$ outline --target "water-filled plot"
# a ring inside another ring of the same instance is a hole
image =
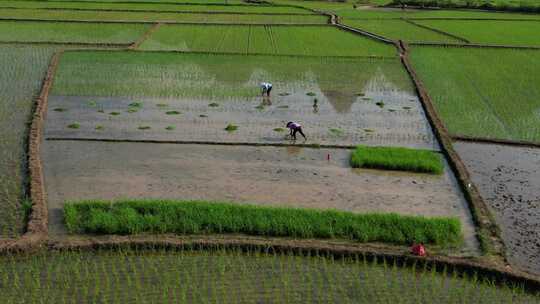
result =
[[[285,125],[289,121],[299,121],[308,137],[307,144],[350,146],[361,143],[376,145],[392,145],[439,149],[409,79],[396,59],[278,57],[256,56],[99,52],[74,52],[66,54],[61,63],[49,101],[49,109],[46,136],[57,138],[90,138],[103,139],[247,143],[290,143]],[[259,84],[264,81],[272,82],[273,87],[270,98],[262,97]],[[236,130],[226,131],[228,125],[236,126]]]

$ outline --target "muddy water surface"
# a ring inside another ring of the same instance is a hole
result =
[[[296,121],[303,125],[304,130],[308,137],[307,143],[348,146],[362,143],[372,145],[405,146],[438,150],[438,147],[422,109],[416,97],[403,92],[371,90],[368,86],[361,96],[317,89],[313,91],[277,92],[270,98],[256,97],[245,101],[231,100],[213,101],[201,99],[142,99],[50,96],[46,130],[46,136],[56,138],[88,138],[144,140],[235,142],[266,143],[289,143],[285,126],[288,121]],[[228,132],[224,130],[229,123],[239,127],[235,132]],[[68,126],[76,122],[81,126],[76,129]]]
[[[474,235],[474,227],[464,199],[458,190],[454,179],[448,170],[441,176],[372,170],[351,169],[349,165],[350,151],[341,149],[312,149],[295,147],[279,148],[269,147],[219,146],[176,144],[120,143],[58,141],[45,141],[43,157],[50,216],[50,231],[52,235],[61,235],[63,231],[61,209],[66,200],[134,198],[156,198],[213,200],[254,203],[264,205],[279,205],[314,208],[332,208],[356,212],[395,212],[403,214],[434,216],[456,216],[462,220],[466,244],[462,254],[476,254],[476,246]]]
[[[540,149],[507,146],[501,145],[458,142],[454,146],[472,174],[473,181],[479,186],[482,196],[487,202],[495,216],[502,231],[505,244],[507,248],[507,255],[511,263],[525,271],[540,275]]]

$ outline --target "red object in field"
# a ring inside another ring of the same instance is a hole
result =
[[[419,256],[426,256],[426,252],[425,248],[423,244],[414,244],[411,249],[412,254]]]

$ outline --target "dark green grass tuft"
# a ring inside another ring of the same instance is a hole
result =
[[[114,111],[109,113],[109,114],[113,116],[117,116],[121,114],[122,113]]]
[[[166,114],[169,115],[177,115],[181,114],[181,112],[173,110],[174,111],[167,111]]]
[[[54,108],[53,111],[58,112],[63,112],[68,111],[64,108]]]
[[[172,125],[168,126],[165,128],[165,129],[169,131],[175,130],[176,128],[176,126]]]
[[[215,103],[211,103],[207,106],[212,107],[219,107],[219,104],[214,102]]]
[[[459,245],[462,239],[460,221],[456,218],[428,218],[417,216],[404,216],[396,214],[357,214],[343,211],[259,206],[242,204],[198,201],[163,201],[159,200],[137,201],[124,200],[115,202],[97,201],[87,201],[75,203],[65,203],[64,210],[66,226],[71,233],[125,234],[154,233],[201,234],[232,233],[242,233],[250,235],[273,236],[304,238],[331,238],[350,239],[362,242],[382,242],[406,245],[416,242],[446,246]]]
[[[142,125],[143,126],[139,126],[138,129],[141,130],[148,130],[152,128],[150,126]]]
[[[283,132],[286,130],[283,128],[274,128],[273,130],[276,132]]]
[[[372,168],[394,170],[439,174],[443,172],[444,166],[440,155],[436,152],[427,150],[396,147],[369,147],[359,145],[352,154],[351,161],[351,165],[356,168],[362,167],[365,168]]]

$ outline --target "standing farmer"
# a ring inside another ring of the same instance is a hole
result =
[[[262,96],[264,96],[266,92],[268,98],[269,96],[270,98],[270,93],[272,89],[272,84],[267,82],[264,82],[260,84],[260,85],[262,89]]]
[[[307,139],[305,135],[302,130],[302,126],[299,124],[295,122],[288,122],[286,126],[286,127],[290,129],[290,134],[293,140],[296,140],[296,133],[298,132],[303,136],[306,141]]]

